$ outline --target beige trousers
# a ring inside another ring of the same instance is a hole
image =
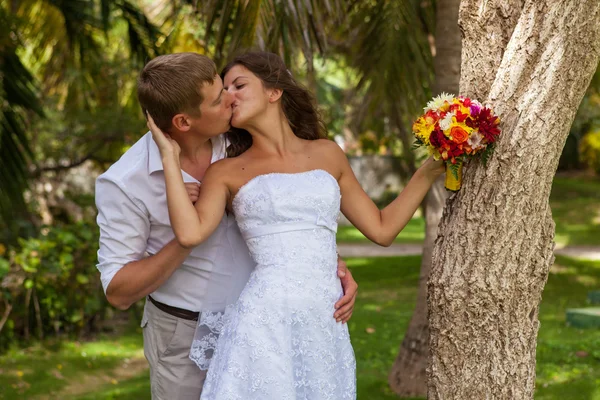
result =
[[[148,300],[145,305],[142,323],[144,343],[144,354],[149,363],[151,386],[152,400],[199,400],[207,371],[202,371],[188,356],[195,332],[197,321],[186,320],[172,316],[159,309]]]

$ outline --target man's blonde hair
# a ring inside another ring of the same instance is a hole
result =
[[[158,56],[147,63],[139,75],[137,92],[140,105],[144,113],[149,112],[158,127],[164,131],[168,131],[172,125],[172,118],[179,113],[188,113],[194,116],[200,116],[199,107],[203,100],[201,88],[204,84],[212,84],[217,74],[216,66],[212,60],[205,56],[196,53],[186,52]]]

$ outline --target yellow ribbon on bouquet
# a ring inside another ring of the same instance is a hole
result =
[[[455,168],[456,176],[452,170],[450,164],[446,164],[446,170],[445,185],[446,189],[454,192],[458,191],[461,187],[462,181],[462,177],[463,161],[457,161],[457,167]]]

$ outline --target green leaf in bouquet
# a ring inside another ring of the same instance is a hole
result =
[[[484,151],[482,152],[481,157],[484,167],[487,167],[487,163],[489,159],[492,155],[494,151],[494,145],[488,145]]]
[[[424,143],[420,138],[416,138],[416,139],[412,146],[412,149],[416,149],[424,145]]]
[[[459,178],[458,173],[460,165],[458,162],[455,164],[448,164],[448,168],[454,177],[454,178],[458,180]]]

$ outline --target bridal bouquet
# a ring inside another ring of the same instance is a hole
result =
[[[485,164],[493,150],[493,146],[500,133],[499,125],[500,119],[492,113],[492,110],[481,105],[478,101],[463,96],[455,97],[449,94],[443,93],[428,102],[423,115],[417,119],[413,126],[413,132],[416,137],[415,147],[425,146],[437,161],[441,158],[446,162],[446,189],[457,192],[461,186],[463,163],[472,158],[481,157]]]

